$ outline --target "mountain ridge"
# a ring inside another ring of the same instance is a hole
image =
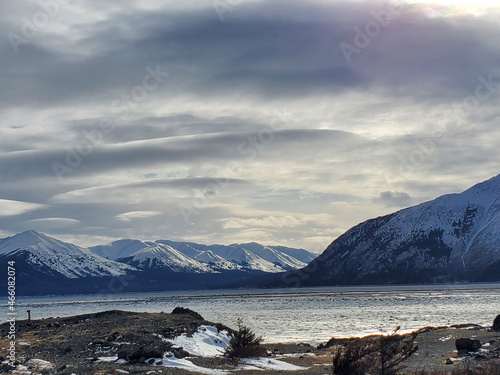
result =
[[[0,256],[5,257],[12,257],[21,255],[23,253],[27,256],[27,261],[40,268],[46,267],[63,276],[69,278],[73,278],[93,276],[119,276],[135,269],[131,266],[105,259],[91,252],[87,249],[68,243],[64,242],[35,231],[30,230],[5,238],[0,241]]]
[[[307,266],[298,271],[293,271],[284,278],[285,284],[306,285],[375,284],[400,283],[420,283],[470,281],[500,281],[500,174],[488,180],[478,183],[461,193],[443,195],[433,200],[386,215],[368,220],[355,226],[332,242],[322,254]]]
[[[77,246],[32,230],[20,233],[0,240],[0,277],[7,278],[7,262],[14,262],[16,270],[16,293],[23,295],[125,292],[123,291],[150,291],[217,288],[229,287],[235,282],[241,282],[262,275],[281,272],[305,264],[278,251],[255,243],[256,250],[263,249],[267,252],[281,255],[274,258],[284,263],[270,262],[237,245],[202,245],[193,243],[182,245],[180,250],[166,244],[175,242],[164,240],[155,241],[121,240],[89,249]],[[303,255],[309,252],[299,249],[288,249]],[[184,253],[191,253],[191,257]]]
[[[90,251],[106,258],[131,264],[142,269],[138,256],[145,258],[146,253],[150,254],[150,259],[154,258],[153,249],[157,249],[156,254],[159,258],[175,253],[178,258],[179,253],[186,257],[185,264],[191,264],[193,271],[200,270],[207,272],[206,265],[210,266],[213,273],[222,270],[254,270],[273,273],[282,272],[303,267],[315,257],[315,255],[303,249],[297,249],[282,247],[265,246],[254,242],[250,243],[225,245],[216,244],[210,245],[198,244],[191,242],[179,242],[168,240],[145,241],[133,240],[118,240],[108,244],[89,247]],[[296,254],[298,259],[288,253]],[[151,249],[149,252],[145,249]]]

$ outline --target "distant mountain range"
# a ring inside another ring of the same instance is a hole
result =
[[[276,285],[288,286],[356,284],[422,283],[468,281],[500,281],[500,175],[474,186],[462,193],[442,196],[434,200],[385,216],[366,221],[354,227],[338,238],[318,257],[307,266],[299,271],[293,271],[280,278]]]
[[[63,242],[34,231],[28,231],[0,240],[0,278],[6,279],[7,261],[16,261],[18,291],[22,294],[103,293],[122,291],[138,291],[235,287],[287,287],[366,284],[405,284],[468,281],[500,281],[500,175],[458,194],[445,195],[434,200],[387,215],[366,221],[354,227],[338,238],[318,257],[306,250],[275,246],[265,246],[254,243],[226,245],[202,245],[194,243],[163,240],[151,241],[121,240],[87,249]]]
[[[106,291],[115,278],[128,280],[122,284],[121,291],[199,288],[224,286],[231,282],[240,281],[264,274],[277,273],[305,267],[316,255],[302,249],[264,246],[256,243],[225,245],[204,245],[193,243],[162,240],[157,241],[121,240],[107,244],[88,248],[84,248],[64,242],[34,231],[27,231],[5,239],[0,239],[0,278],[7,271],[7,261],[16,261],[18,290],[23,294],[64,293],[80,293]]]
[[[276,273],[301,268],[307,265],[316,255],[302,249],[295,249],[283,247],[273,247],[265,246],[255,243],[224,245],[204,245],[193,243],[162,240],[151,242],[146,242],[135,240],[119,240],[106,245],[91,247],[90,251],[104,258],[131,265],[139,269],[154,268],[163,268],[178,272],[218,272],[226,270],[260,271],[270,273]]]

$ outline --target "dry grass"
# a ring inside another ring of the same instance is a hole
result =
[[[413,375],[500,375],[500,361],[497,361],[477,366],[472,366],[469,362],[465,362],[461,367],[448,371],[425,371],[425,370],[417,372]]]
[[[333,375],[364,375],[369,374],[396,375],[398,365],[415,352],[417,348],[414,344],[415,335],[407,335],[403,336],[394,334],[390,336],[376,336],[362,339],[352,340],[338,347],[333,353]]]

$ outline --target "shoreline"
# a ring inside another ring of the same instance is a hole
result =
[[[498,312],[497,306],[500,299],[500,288],[495,284],[489,284],[478,289],[468,284],[466,291],[434,286],[433,290],[411,292],[377,287],[378,292],[356,290],[354,294],[346,293],[346,289],[331,288],[317,288],[302,290],[292,294],[290,290],[253,290],[253,295],[241,290],[207,291],[189,291],[180,296],[174,293],[118,294],[105,298],[96,295],[34,298],[19,298],[16,305],[20,318],[26,318],[28,309],[32,310],[32,318],[64,317],[113,309],[146,312],[170,311],[176,306],[185,306],[199,312],[209,320],[226,322],[235,325],[237,316],[241,318],[269,343],[282,343],[307,342],[318,344],[332,337],[362,337],[383,332],[390,333],[398,324],[408,333],[425,326],[441,326],[472,322],[487,326]],[[7,320],[7,304],[0,308],[0,319]],[[412,286],[412,289],[421,289],[421,286]],[[209,294],[202,298],[198,297],[204,293]],[[470,303],[476,304],[472,310]]]
[[[189,340],[212,330],[214,336],[231,329],[221,324],[206,321],[199,314],[141,313],[114,310],[59,318],[49,318],[29,321],[25,320],[16,321],[18,365],[34,374],[39,370],[38,366],[49,366],[53,372],[47,373],[68,374],[91,373],[122,370],[132,374],[168,368],[172,374],[211,373],[230,374],[234,373],[255,374],[270,374],[277,369],[295,374],[323,374],[332,372],[332,357],[336,351],[347,350],[352,344],[377,348],[379,340],[398,336],[396,342],[410,342],[417,347],[414,353],[402,362],[402,374],[412,374],[421,366],[434,370],[448,370],[458,366],[465,359],[485,364],[500,358],[500,333],[475,324],[467,324],[421,328],[415,332],[392,336],[371,335],[363,337],[333,338],[319,346],[303,342],[262,343],[267,352],[267,357],[251,364],[242,361],[238,366],[222,356],[205,356],[196,351],[200,344]],[[160,352],[152,363],[132,363],[118,359],[120,351],[156,345]],[[479,339],[483,345],[482,351],[460,358],[455,351],[454,345],[457,338]],[[5,362],[7,345],[5,334],[8,329],[8,322],[1,325],[2,337],[0,341],[1,355]],[[274,370],[267,368],[253,369],[251,368],[265,365],[274,366]],[[181,355],[173,354],[176,350],[186,351]],[[179,350],[172,343],[183,344]],[[212,343],[222,339],[211,337]],[[194,366],[190,373],[189,366]],[[25,374],[30,372],[17,372]]]
[[[123,296],[139,294],[143,295],[158,294],[175,294],[164,298],[188,297],[193,298],[208,298],[211,296],[229,296],[246,295],[257,296],[307,294],[320,295],[323,293],[330,294],[352,294],[368,292],[386,293],[402,291],[422,292],[445,289],[459,290],[478,289],[500,289],[500,281],[493,281],[491,282],[466,282],[444,283],[414,284],[382,284],[348,285],[312,286],[306,286],[299,288],[238,288],[234,289],[228,288],[200,289],[186,289],[139,291],[125,291],[117,293],[70,293],[38,295],[25,295],[19,294],[18,298],[27,298],[31,299],[38,298],[69,297],[97,297],[102,298],[114,296]],[[7,296],[1,295],[0,299],[7,299]]]

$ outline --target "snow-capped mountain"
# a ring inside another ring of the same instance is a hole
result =
[[[283,248],[283,251],[254,244],[225,246],[175,242],[164,240],[158,241],[121,240],[88,249],[64,242],[34,231],[28,231],[0,240],[0,277],[7,278],[8,262],[14,261],[16,270],[16,293],[22,295],[92,293],[115,293],[127,291],[148,291],[231,287],[235,282],[238,286],[257,276],[280,272],[293,266],[306,264],[284,252],[296,253],[302,259],[315,256],[304,250]]]
[[[59,274],[67,278],[78,278],[92,276],[118,276],[135,269],[128,265],[103,258],[91,252],[87,249],[63,242],[40,233],[33,231],[27,231],[11,237],[0,240],[0,258],[12,260],[19,259],[23,259],[23,267],[30,266],[39,271],[51,274]]]
[[[148,268],[164,268],[179,272],[218,272],[222,270],[260,271],[270,273],[276,273],[303,267],[308,264],[302,260],[314,260],[314,255],[305,250],[280,247],[280,249],[261,245],[255,243],[226,245],[205,245],[193,243],[164,240],[153,241],[122,240],[90,248],[91,251],[105,258],[129,264],[141,269]],[[294,257],[286,252],[297,255],[301,260]]]
[[[119,256],[116,261],[133,265],[140,269],[149,268],[164,268],[176,272],[212,272],[213,270],[206,264],[186,256],[179,251],[167,245],[153,242],[143,242],[144,246],[130,255],[124,255],[130,251],[131,247],[127,247],[125,251],[121,251]],[[138,246],[138,241],[133,241],[131,242],[135,242],[134,247]]]
[[[303,267],[313,260],[317,255],[302,249],[289,248],[281,246],[264,246],[257,243],[236,244],[226,245],[202,245],[193,243],[181,242],[177,242],[161,240],[156,242],[167,243],[189,256],[198,252],[202,252],[209,251],[226,260],[240,267],[269,272],[279,272]]]
[[[397,283],[466,281],[500,281],[500,175],[476,185],[462,193],[442,196],[434,200],[385,216],[369,220],[354,227],[334,241],[323,253],[300,272],[291,274],[286,278],[289,284],[300,285],[311,285]]]

